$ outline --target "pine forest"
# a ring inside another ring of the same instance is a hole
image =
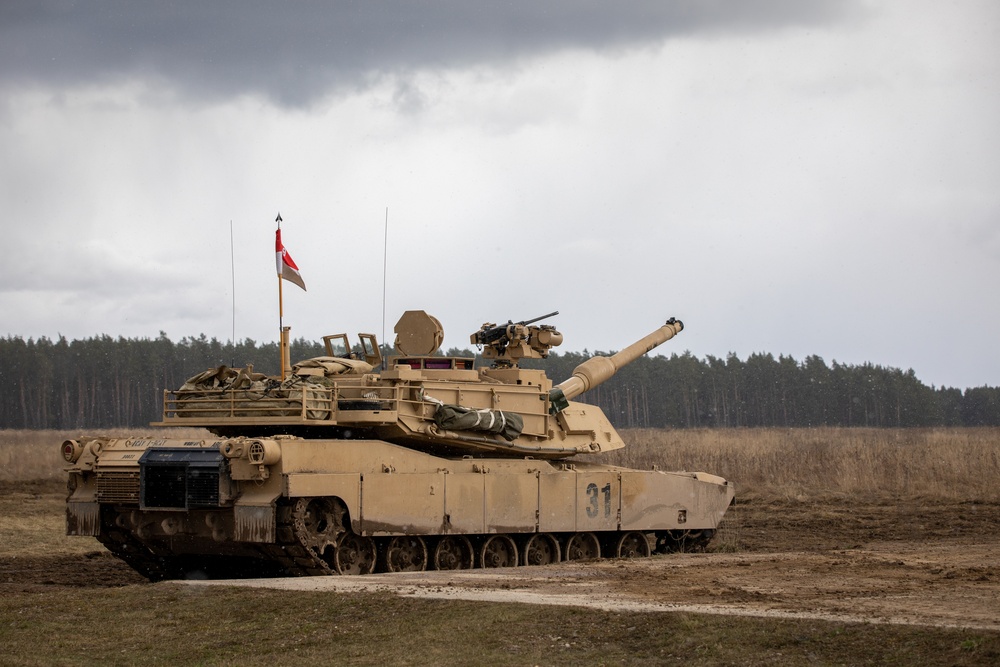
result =
[[[797,360],[791,357],[756,353],[743,360],[732,354],[725,358],[676,354],[644,356],[577,400],[599,405],[618,428],[802,427],[833,426],[883,427],[1000,426],[1000,388],[988,386],[964,389],[927,386],[913,372],[866,363],[862,365],[829,364],[816,355]],[[272,374],[278,373],[278,344],[244,340],[235,345],[204,337],[185,337],[175,344],[163,332],[157,339],[131,339],[103,336],[81,340],[0,338],[0,429],[86,429],[146,426],[160,418],[164,389],[178,389],[188,377],[223,364],[238,367],[253,363],[256,371]],[[571,352],[524,364],[544,368],[555,383],[564,379],[591,354]],[[292,361],[323,355],[323,345],[299,339],[292,343]],[[451,349],[448,356],[475,356],[473,351]]]

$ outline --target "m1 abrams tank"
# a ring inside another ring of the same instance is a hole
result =
[[[374,334],[362,334],[355,349],[344,334],[324,337],[327,355],[295,364],[279,378],[224,366],[193,377],[179,390],[165,392],[161,426],[205,427],[217,437],[203,440],[83,438],[62,443],[71,488],[67,504],[67,535],[92,536],[147,578],[352,574],[392,571],[533,565],[602,557],[634,557],[705,547],[733,499],[734,487],[720,477],[700,472],[641,471],[586,461],[586,455],[619,449],[625,444],[600,409],[572,399],[611,377],[618,369],[678,334],[684,326],[674,318],[614,356],[594,356],[577,367],[571,377],[555,386],[541,370],[520,367],[521,360],[543,358],[563,337],[553,326],[536,323],[548,316],[506,325],[484,324],[471,338],[492,366],[476,369],[474,358],[435,356],[444,336],[439,322],[422,311],[407,311],[395,327],[397,354],[384,361]]]

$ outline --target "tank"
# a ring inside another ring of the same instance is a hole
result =
[[[66,534],[93,537],[146,578],[322,575],[548,564],[604,557],[630,557],[706,548],[735,495],[729,481],[709,473],[627,469],[586,459],[626,445],[599,407],[572,400],[611,377],[622,367],[683,331],[683,324],[674,318],[615,355],[591,357],[557,385],[541,370],[522,367],[523,360],[544,358],[564,339],[554,326],[538,322],[558,313],[520,322],[486,323],[470,337],[489,364],[477,369],[474,358],[440,356],[441,322],[422,311],[406,311],[395,326],[395,354],[384,359],[374,334],[359,334],[357,346],[343,333],[324,337],[326,355],[283,367],[281,376],[269,377],[247,368],[218,367],[190,378],[181,388],[164,392],[161,426],[205,427],[214,437],[201,440],[150,438],[82,438],[61,444],[69,479]]]

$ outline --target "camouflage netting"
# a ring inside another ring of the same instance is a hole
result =
[[[336,376],[364,374],[371,371],[373,366],[363,361],[331,357],[318,357],[293,364],[290,375],[281,383],[260,373],[251,372],[246,369],[233,369],[224,365],[200,373],[188,379],[179,391],[177,416],[184,418],[215,417],[231,414],[236,417],[277,416],[291,417],[300,415],[305,400],[305,416],[310,419],[329,419],[331,414],[330,388],[334,385]]]
[[[326,381],[327,378],[335,378],[341,375],[360,375],[371,372],[373,368],[371,364],[360,360],[324,356],[313,358],[296,363],[292,367],[292,374],[312,381],[327,385],[332,385],[334,381]]]
[[[186,380],[179,391],[202,391],[216,389],[237,389],[250,386],[257,382],[262,382],[267,379],[263,374],[250,372],[246,369],[232,369],[225,365],[221,365],[217,368],[204,371]]]
[[[443,429],[457,431],[467,430],[498,434],[509,442],[515,440],[523,429],[523,417],[518,413],[486,409],[473,409],[455,405],[439,404],[434,415],[434,420],[437,426]]]
[[[217,389],[231,390],[246,389],[262,389],[277,383],[265,375],[253,372],[245,368],[235,369],[222,365],[198,374],[186,380],[179,391],[203,391]],[[364,361],[334,357],[317,357],[296,363],[292,367],[290,377],[285,381],[285,385],[297,385],[303,382],[329,385],[324,379],[343,375],[356,375],[371,372],[373,367]]]

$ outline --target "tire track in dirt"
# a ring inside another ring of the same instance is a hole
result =
[[[285,590],[329,591],[334,593],[385,592],[411,597],[573,606],[615,611],[683,612],[845,622],[901,624],[1000,631],[996,602],[1000,593],[1000,543],[996,541],[939,546],[929,551],[909,542],[877,544],[870,548],[826,553],[791,552],[760,554],[676,554],[632,561],[615,560],[487,571],[421,572],[347,577],[317,577],[259,580],[182,582],[186,585],[216,585],[261,587]]]

